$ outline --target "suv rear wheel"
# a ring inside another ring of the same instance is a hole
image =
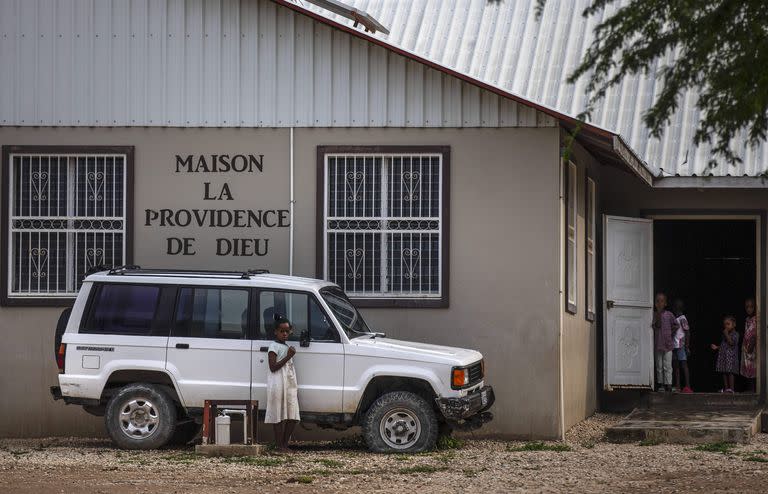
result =
[[[405,452],[421,452],[434,448],[438,434],[438,423],[433,409],[425,399],[414,393],[403,391],[398,391],[385,394],[378,398],[368,410],[363,422],[363,434],[368,448],[372,451],[382,453]]]
[[[112,440],[120,447],[124,449],[156,449],[166,444],[174,434],[176,423],[176,412],[172,399],[160,387],[150,384],[137,383],[124,386],[118,393],[112,397],[107,406],[105,416],[106,428]]]

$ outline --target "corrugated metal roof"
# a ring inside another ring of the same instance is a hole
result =
[[[557,119],[528,105],[521,104],[327,25],[266,0],[138,0],[110,1],[0,0],[0,125],[132,126],[365,127],[556,127]]]
[[[571,115],[578,115],[585,107],[584,78],[574,85],[566,84],[566,77],[575,67],[593,38],[592,31],[596,24],[626,2],[611,4],[601,15],[585,19],[580,15],[590,0],[548,0],[540,20],[536,20],[533,0],[344,0],[348,4],[368,12],[390,30],[390,35],[375,34],[378,38],[458,71]],[[745,161],[737,166],[722,164],[713,169],[707,168],[711,148],[706,145],[695,147],[691,141],[700,116],[695,106],[697,95],[692,90],[682,96],[679,109],[660,139],[651,139],[641,118],[660,88],[656,74],[660,66],[670,61],[662,58],[645,76],[627,77],[607,95],[592,123],[619,133],[650,167],[665,175],[756,175],[768,170],[768,146],[764,143],[753,149],[746,147],[744,138],[733,144]],[[352,23],[308,3],[294,0],[297,4],[347,25]]]

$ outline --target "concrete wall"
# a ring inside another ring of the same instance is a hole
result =
[[[363,311],[373,327],[387,331],[390,336],[479,349],[486,357],[489,381],[497,389],[496,420],[481,431],[486,434],[522,437],[556,438],[560,433],[559,299],[558,264],[560,231],[558,201],[558,129],[296,129],[296,241],[295,274],[315,276],[316,152],[317,145],[451,145],[450,307],[446,309],[371,309]],[[232,268],[265,267],[275,272],[287,272],[288,227],[232,229],[161,227],[154,220],[147,226],[146,211],[164,208],[288,209],[288,129],[146,129],[0,128],[0,144],[64,144],[135,145],[135,219],[134,262],[145,266]],[[50,400],[47,387],[57,383],[52,340],[58,309],[1,307],[0,328],[4,339],[0,351],[0,416],[13,419],[0,422],[0,436],[77,435],[101,433],[101,420]],[[232,174],[176,173],[175,154],[263,154],[263,172]],[[216,238],[236,237],[269,239],[269,252],[260,258],[215,255]],[[195,256],[169,256],[166,252],[167,237],[195,237]],[[207,201],[203,195],[205,182],[210,182],[212,191],[228,182],[233,201]]]
[[[596,378],[597,362],[597,324],[586,319],[587,308],[586,295],[586,175],[596,181],[597,205],[601,191],[600,174],[602,167],[579,143],[573,143],[570,158],[577,165],[578,171],[577,216],[576,236],[577,242],[576,254],[577,266],[577,310],[574,315],[565,310],[564,295],[561,302],[562,324],[561,344],[563,401],[563,426],[566,431],[572,426],[592,414],[597,408],[597,382]],[[565,204],[562,205],[561,235],[564,235]],[[563,268],[565,247],[560,258],[560,273],[563,277]],[[595,255],[599,255],[599,242],[597,242]],[[594,261],[599,264],[599,256]],[[596,282],[599,291],[599,278]]]

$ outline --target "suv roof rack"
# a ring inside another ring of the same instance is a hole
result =
[[[250,279],[251,276],[270,273],[268,269],[251,269],[244,271],[203,270],[175,269],[142,268],[136,265],[126,265],[114,267],[108,271],[107,275],[134,276],[143,276],[147,275],[156,276],[181,277],[214,278],[218,277],[223,278],[230,278],[234,277],[242,279]]]

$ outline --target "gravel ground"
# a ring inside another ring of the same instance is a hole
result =
[[[759,434],[748,446],[710,445],[706,448],[678,445],[609,444],[603,441],[603,429],[621,418],[615,415],[597,414],[571,429],[562,443],[511,442],[467,439],[460,447],[416,455],[376,455],[366,452],[356,438],[327,442],[300,443],[292,455],[228,459],[199,457],[190,449],[170,449],[146,452],[130,452],[113,449],[108,441],[97,439],[58,438],[27,440],[0,440],[0,492],[28,493],[49,492],[107,493],[113,494],[159,492],[190,493],[290,492],[345,492],[374,491],[378,493],[416,491],[420,493],[469,492],[593,492],[688,491],[729,492],[764,491],[768,485],[768,434]]]

